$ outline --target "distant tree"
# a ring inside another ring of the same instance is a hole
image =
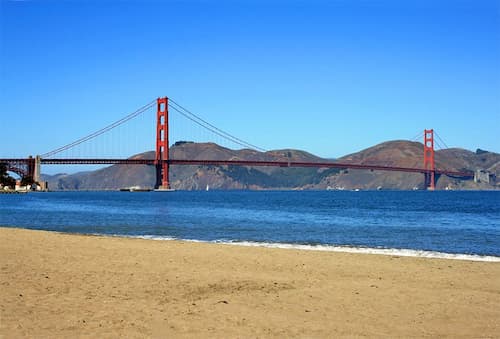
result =
[[[4,163],[0,163],[0,177],[4,177],[7,173],[7,165]]]
[[[15,185],[15,179],[10,176],[9,175],[7,172],[7,165],[4,163],[0,163],[0,184],[2,184],[4,186],[9,186],[14,187]]]
[[[21,182],[21,186],[23,186],[32,185],[34,182],[33,178],[30,176],[26,176],[22,178]]]

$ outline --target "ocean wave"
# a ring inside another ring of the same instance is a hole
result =
[[[448,253],[432,251],[409,249],[383,248],[358,247],[350,246],[326,245],[310,245],[302,244],[280,243],[242,241],[220,240],[206,241],[191,239],[183,239],[165,236],[141,235],[124,237],[135,238],[162,241],[180,241],[200,243],[212,243],[239,246],[287,249],[313,251],[336,252],[345,253],[368,254],[408,257],[425,258],[458,260],[492,262],[500,262],[500,257],[494,256],[489,256],[470,254],[464,254]]]
[[[303,250],[332,252],[351,253],[384,255],[426,258],[449,259],[475,261],[500,262],[500,257],[492,256],[486,256],[470,254],[459,254],[420,250],[406,249],[380,248],[358,247],[327,245],[307,245],[297,244],[275,243],[241,242],[223,242],[232,245],[246,246],[253,247],[259,247]]]

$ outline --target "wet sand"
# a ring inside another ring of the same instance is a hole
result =
[[[391,337],[500,337],[500,263],[374,255],[231,246],[227,245],[72,235],[0,227],[0,338],[31,337],[231,337],[299,337],[318,338],[350,336]]]

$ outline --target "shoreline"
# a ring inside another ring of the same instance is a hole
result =
[[[358,246],[358,247],[346,245],[327,245],[319,244],[311,245],[307,244],[281,243],[245,241],[226,241],[220,240],[208,241],[192,239],[183,239],[171,237],[155,236],[144,235],[140,236],[90,234],[90,235],[110,237],[152,240],[157,241],[173,241],[227,245],[249,247],[282,249],[289,250],[315,251],[341,253],[364,254],[370,255],[397,256],[416,258],[456,260],[487,262],[500,262],[500,256],[473,254],[457,253],[453,253],[425,250],[398,248],[368,247]]]
[[[238,246],[227,244],[173,241],[154,241],[145,239],[81,235],[0,227],[0,337],[145,337],[334,337],[357,336],[380,337],[497,337],[500,333],[500,263],[486,262],[334,252]]]
[[[39,230],[39,231],[50,232],[61,234],[89,236],[117,238],[132,239],[139,239],[159,241],[172,241],[193,243],[217,244],[248,247],[267,248],[272,248],[290,250],[315,251],[341,253],[366,254],[389,256],[398,256],[414,258],[441,259],[486,262],[500,262],[500,256],[475,254],[442,252],[438,251],[414,249],[398,248],[371,247],[342,245],[310,244],[290,243],[268,242],[242,241],[185,239],[166,236],[146,235],[133,235],[111,234],[89,233],[77,233],[46,230]],[[38,231],[38,229],[31,229],[15,226],[10,226],[0,225],[0,229],[5,228],[11,228]]]

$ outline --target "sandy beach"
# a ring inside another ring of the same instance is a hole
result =
[[[117,337],[300,337],[317,338],[354,336],[387,337],[500,337],[500,263],[312,251],[247,247],[214,244],[72,235],[0,227],[0,338],[33,337],[90,337],[94,338]]]

